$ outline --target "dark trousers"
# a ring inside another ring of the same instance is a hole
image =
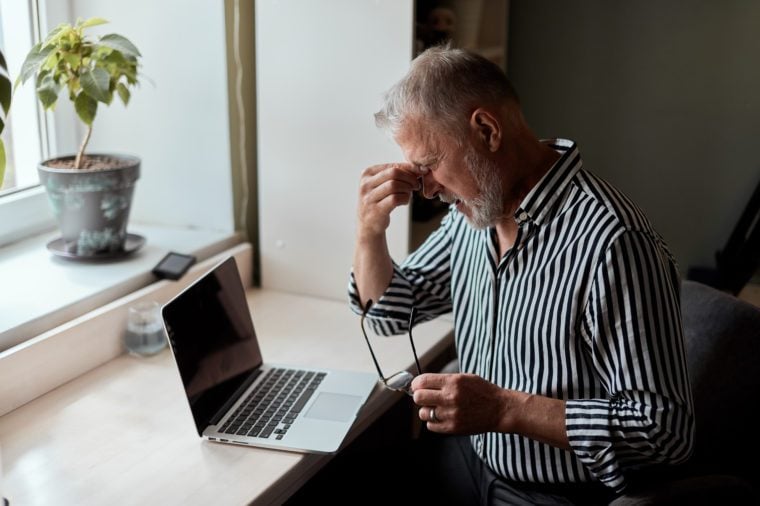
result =
[[[414,452],[414,459],[418,471],[424,470],[424,481],[428,484],[420,489],[427,491],[422,493],[421,498],[433,504],[453,504],[487,506],[516,505],[587,505],[607,504],[614,498],[613,494],[600,484],[556,485],[526,484],[507,481],[495,475],[473,450],[468,437],[464,436],[444,436],[428,433],[423,433]]]
[[[438,506],[459,505],[576,505],[590,506],[608,503],[613,497],[602,485],[537,485],[512,483],[498,477],[478,458],[466,436],[443,436],[429,432],[424,428],[412,439],[401,429],[398,434],[389,434],[388,427],[403,427],[409,413],[403,409],[392,422],[369,430],[336,457],[331,463],[286,502],[286,506],[314,505],[326,503],[336,505],[372,505],[405,504]]]

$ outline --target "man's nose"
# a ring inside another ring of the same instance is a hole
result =
[[[440,193],[441,187],[435,180],[429,172],[428,174],[421,176],[420,179],[422,186],[421,192],[426,199],[434,199]]]

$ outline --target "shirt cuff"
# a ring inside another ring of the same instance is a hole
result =
[[[621,492],[626,485],[613,442],[614,439],[609,427],[610,409],[609,401],[601,399],[589,400],[567,400],[565,417],[567,434],[572,450],[586,467],[602,484],[613,489],[617,492]]]
[[[388,336],[401,334],[406,332],[408,328],[408,318],[414,301],[411,286],[403,276],[398,266],[393,262],[393,277],[388,288],[378,301],[374,301],[367,314],[366,321],[375,334]],[[353,270],[351,270],[348,288],[349,304],[351,310],[358,315],[364,314],[360,299]]]

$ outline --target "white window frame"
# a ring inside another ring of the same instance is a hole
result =
[[[17,167],[34,167],[47,156],[51,149],[47,126],[53,116],[42,113],[35,96],[33,85],[28,82],[14,91],[12,105],[8,119],[11,130],[15,132],[37,132],[36,136],[11,135],[11,144],[5,150],[12,150],[12,154]],[[55,224],[44,190],[41,186],[20,181],[21,189],[0,197],[0,245],[7,244],[52,228]],[[44,4],[35,0],[0,0],[0,8],[3,14],[3,31],[7,40],[26,40],[29,44],[7,44],[4,53],[11,79],[14,83],[26,55],[33,44],[45,28]]]

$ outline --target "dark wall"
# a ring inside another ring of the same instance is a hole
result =
[[[760,2],[747,0],[643,1],[577,0],[560,2],[547,0],[512,0],[510,4],[508,72],[520,95],[527,118],[540,137],[573,137],[579,144],[586,168],[610,180],[640,204],[674,252],[684,273],[692,265],[712,265],[715,251],[723,246],[760,178]]]

